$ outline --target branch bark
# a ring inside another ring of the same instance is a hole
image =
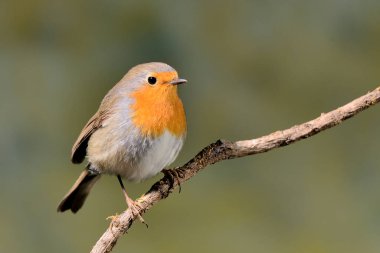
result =
[[[380,102],[380,86],[374,90],[364,95],[341,107],[327,113],[323,113],[317,118],[300,125],[296,125],[286,130],[278,131],[262,137],[254,139],[232,142],[224,140],[219,140],[206,147],[193,158],[183,166],[175,168],[176,177],[171,177],[167,175],[153,185],[149,191],[136,200],[140,206],[140,215],[149,210],[152,206],[168,196],[178,185],[183,183],[195,175],[207,166],[223,160],[236,158],[266,152],[276,148],[286,146],[295,142],[312,136],[322,131],[335,126],[377,103]],[[110,252],[120,237],[128,231],[137,216],[128,209],[121,214],[113,217],[111,224],[94,246],[91,252],[96,253]]]

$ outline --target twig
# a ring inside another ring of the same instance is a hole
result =
[[[137,200],[141,208],[140,214],[143,214],[162,199],[167,198],[174,188],[188,180],[201,170],[207,166],[223,160],[236,158],[266,152],[276,148],[286,146],[295,142],[312,136],[322,131],[337,125],[343,121],[374,105],[380,101],[380,86],[374,90],[333,111],[326,113],[322,113],[318,118],[282,131],[278,131],[256,139],[233,142],[223,140],[219,140],[212,144],[206,147],[192,159],[184,165],[175,169],[178,177],[165,176],[159,181],[154,184],[149,191]],[[128,209],[119,215],[114,217],[109,227],[97,242],[91,252],[96,253],[110,252],[120,237],[128,231],[136,217]]]

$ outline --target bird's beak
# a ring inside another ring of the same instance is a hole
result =
[[[173,85],[177,85],[187,83],[187,80],[185,79],[177,78],[179,79],[175,79],[169,82],[169,83]]]

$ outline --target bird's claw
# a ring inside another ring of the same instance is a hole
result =
[[[148,225],[142,217],[140,213],[141,209],[141,208],[138,203],[132,200],[132,199],[128,199],[130,200],[127,200],[127,204],[129,209],[130,209],[133,216],[138,218],[141,223],[143,223],[148,229]]]
[[[173,189],[175,180],[176,178],[178,185],[179,189],[179,193],[181,193],[181,183],[180,179],[181,177],[179,173],[178,169],[163,169],[162,171],[165,176],[169,178],[170,184],[170,189]]]

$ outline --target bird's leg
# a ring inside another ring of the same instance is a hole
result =
[[[121,175],[117,175],[118,180],[122,189],[123,193],[125,197],[128,208],[130,208],[133,215],[137,216],[141,222],[147,226],[148,227],[147,223],[144,220],[140,214],[140,211],[141,209],[138,203],[137,203],[132,199],[129,197],[124,186],[122,179],[120,176]]]
[[[181,184],[180,177],[179,173],[177,169],[164,169],[163,168],[162,173],[169,178],[170,182],[170,188],[173,188],[174,186],[174,179],[176,179],[179,187],[179,194],[181,191]]]

